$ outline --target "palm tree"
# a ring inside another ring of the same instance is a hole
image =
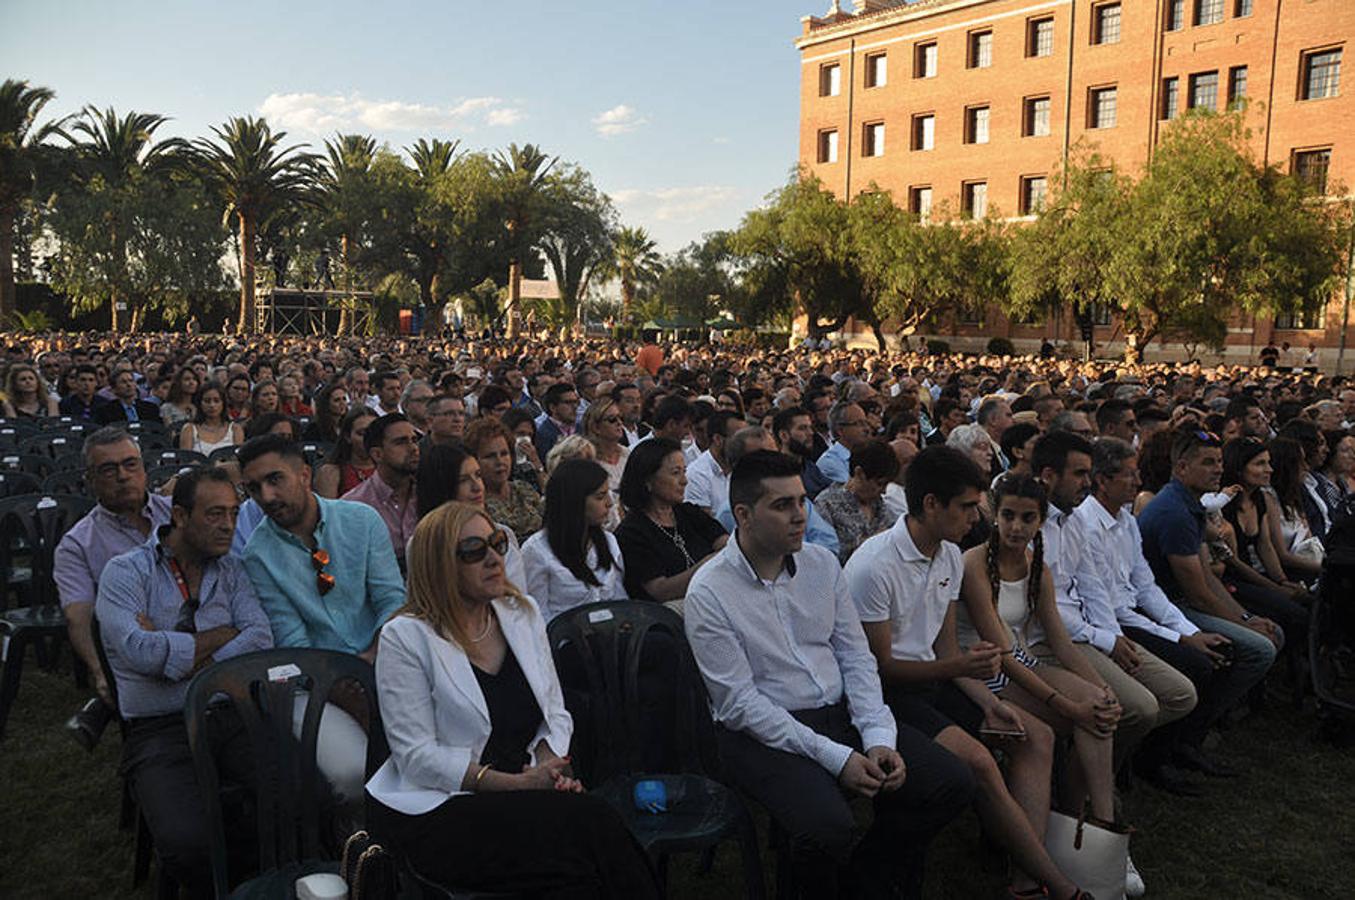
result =
[[[154,143],[153,135],[168,119],[157,114],[131,112],[120,118],[111,107],[102,111],[88,105],[70,130],[84,137],[83,141],[72,138],[76,155],[75,182],[86,189],[97,180],[117,198],[127,196],[126,191],[143,178],[165,177],[183,164],[191,145],[178,137]],[[126,330],[136,331],[143,311],[140,304],[124,291],[128,281],[128,230],[132,225],[111,208],[106,218],[107,235],[112,254],[109,278],[112,330],[116,332]],[[130,316],[123,315],[130,308]]]
[[[320,169],[317,180],[321,198],[340,235],[340,256],[343,270],[345,291],[353,291],[354,254],[353,245],[364,230],[370,210],[369,178],[378,145],[371,136],[352,134],[340,135],[333,141],[325,141],[325,161]],[[353,300],[351,296],[344,299],[340,315],[339,334],[348,335],[352,325]]]
[[[630,313],[637,286],[656,282],[663,269],[662,260],[655,243],[643,228],[622,227],[613,236],[613,255],[607,274],[619,280],[624,314]]]
[[[60,132],[60,122],[53,122],[35,128],[35,122],[45,105],[56,96],[52,90],[41,87],[30,87],[26,80],[6,79],[0,87],[0,327],[5,327],[15,310],[15,286],[13,261],[15,220],[23,201],[30,195],[34,187],[39,158],[50,149],[43,146],[47,138]]]
[[[411,159],[414,191],[411,200],[413,207],[408,212],[408,221],[403,231],[402,244],[407,263],[406,271],[419,287],[420,304],[425,308],[424,333],[433,335],[441,328],[443,319],[442,276],[451,248],[452,224],[437,201],[437,186],[457,161],[460,142],[420,138],[414,145],[405,148]]]
[[[530,231],[545,178],[559,157],[548,158],[536,145],[528,144],[521,147],[511,143],[509,148],[496,156],[495,165],[497,173],[502,182],[505,208],[505,227],[508,232],[511,249],[508,284],[508,298],[505,311],[508,317],[508,337],[516,337],[519,329],[518,314],[522,273],[521,256],[531,245],[533,235]]]
[[[258,328],[255,306],[255,248],[257,229],[273,212],[289,204],[307,202],[317,156],[302,151],[304,144],[282,147],[285,132],[274,133],[263,119],[236,117],[213,129],[217,140],[201,139],[195,144],[204,181],[225,206],[226,216],[237,218],[241,298],[236,333],[255,332]]]

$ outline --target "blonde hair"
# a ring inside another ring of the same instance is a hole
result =
[[[595,429],[610,410],[617,407],[617,403],[610,397],[598,397],[586,409],[581,423],[582,427],[582,434],[590,440],[593,440],[593,434]]]
[[[558,440],[548,453],[545,462],[547,474],[553,474],[558,465],[565,460],[578,458],[589,459],[596,459],[596,449],[594,444],[582,435],[575,434]]]
[[[456,556],[456,546],[466,525],[476,517],[483,519],[495,530],[499,528],[479,506],[449,500],[425,515],[419,522],[412,537],[407,556],[408,580],[405,604],[396,613],[423,620],[441,637],[466,649],[471,641],[457,614],[465,614],[469,606],[459,592],[459,561]],[[505,598],[513,607],[522,602],[523,596],[515,585],[508,581]]]

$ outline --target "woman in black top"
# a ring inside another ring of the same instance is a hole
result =
[[[1272,544],[1270,530],[1266,521],[1268,499],[1264,489],[1269,486],[1271,473],[1270,455],[1264,442],[1253,438],[1240,438],[1227,442],[1223,452],[1224,470],[1221,484],[1225,488],[1236,485],[1239,489],[1221,512],[1232,528],[1235,539],[1234,556],[1227,564],[1225,580],[1231,583],[1241,581],[1269,588],[1283,589],[1285,581],[1281,564]]]
[[[622,552],[627,592],[632,598],[665,602],[683,598],[694,572],[728,541],[728,535],[720,524],[698,507],[683,501],[686,486],[685,461],[681,446],[673,440],[655,437],[638,443],[630,453],[620,486],[620,499],[627,513],[615,533]]]

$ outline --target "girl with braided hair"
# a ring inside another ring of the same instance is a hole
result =
[[[1000,671],[985,684],[994,694],[1050,725],[1059,736],[1072,735],[1075,753],[1061,797],[1071,815],[1077,815],[1089,797],[1093,816],[1110,823],[1114,818],[1113,800],[1112,741],[1121,710],[1117,699],[1104,688],[1084,658],[1074,649],[1056,609],[1052,577],[1043,560],[1043,543],[1040,532],[1047,504],[1046,488],[1030,475],[1008,475],[999,479],[992,492],[996,524],[988,541],[964,553],[964,577],[956,622],[958,642],[963,647],[983,640],[1003,648]],[[1030,646],[1041,642],[1053,649],[1058,665],[1040,665]],[[1034,821],[1042,834],[1044,817]]]

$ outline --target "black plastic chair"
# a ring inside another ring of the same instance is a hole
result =
[[[217,663],[195,676],[188,688],[185,716],[194,763],[208,818],[212,872],[216,896],[293,897],[293,883],[298,877],[317,872],[338,872],[338,863],[322,839],[322,819],[327,787],[315,761],[320,715],[335,686],[343,682],[359,685],[368,700],[368,771],[388,753],[381,722],[372,667],[355,655],[318,649],[292,648],[255,652]],[[257,788],[248,792],[256,810],[259,875],[237,886],[233,895],[227,888],[231,881],[219,775],[213,749],[207,745],[204,731],[210,705],[223,696],[239,715],[253,748]],[[293,697],[298,688],[310,691],[299,741],[293,737]]]
[[[580,606],[560,614],[548,625],[548,636],[566,700],[576,725],[576,741],[571,753],[581,778],[601,785],[594,791],[609,801],[656,862],[666,881],[666,861],[673,852],[709,851],[731,838],[741,845],[747,896],[761,899],[765,894],[755,826],[743,800],[733,791],[705,775],[715,770],[714,729],[706,694],[686,639],[681,616],[658,604],[633,601],[607,601]],[[651,778],[664,781],[669,793],[669,812],[657,815],[637,810],[631,797],[636,782]],[[656,743],[662,743],[661,759],[656,760]]]
[[[41,482],[34,476],[20,472],[0,471],[0,497],[10,497],[25,494],[37,493],[41,491]]]
[[[6,420],[0,427],[0,447],[17,449],[22,441],[37,434],[39,429],[25,420]]]
[[[193,465],[162,465],[149,468],[146,473],[148,490],[152,492],[158,492],[177,476],[199,466]]]
[[[57,470],[57,462],[49,456],[31,453],[0,451],[0,470],[12,472],[21,472],[41,479]]]
[[[301,450],[308,465],[315,469],[319,467],[333,450],[333,444],[319,441],[302,441]]]
[[[23,440],[20,444],[19,448],[22,453],[40,455],[55,459],[73,450],[78,452],[82,446],[82,437],[62,431],[45,431]]]
[[[177,448],[170,449],[159,449],[143,450],[142,454],[144,463],[148,469],[163,466],[177,466],[181,467],[208,463],[208,457],[196,451]]]
[[[207,457],[209,462],[214,465],[235,462],[238,447],[234,445],[216,448]]]
[[[57,652],[66,638],[66,627],[52,573],[53,552],[63,535],[95,505],[93,500],[72,495],[30,497],[23,503],[7,508],[0,522],[0,546],[7,558],[1,562],[12,571],[10,554],[16,547],[26,547],[31,581],[25,594],[26,606],[12,608],[0,613],[0,636],[8,637],[8,649],[0,674],[0,733],[2,737],[9,712],[18,692],[27,648],[33,645],[39,664],[49,667],[54,664]]]
[[[42,480],[41,491],[46,494],[70,494],[84,496],[88,493],[85,479],[86,473],[84,468],[60,470],[56,471]]]

